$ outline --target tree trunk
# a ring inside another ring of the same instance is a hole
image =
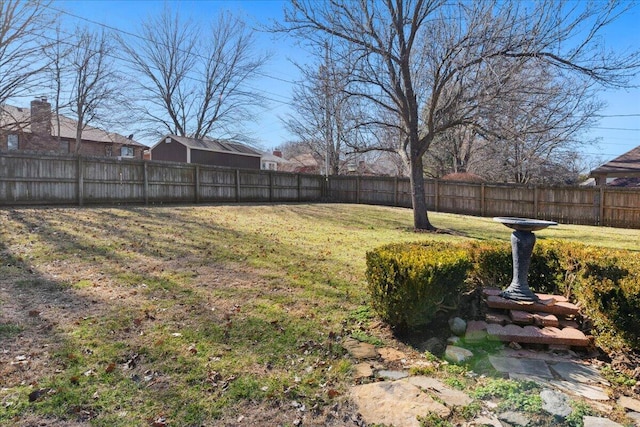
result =
[[[78,126],[76,129],[75,145],[74,150],[74,154],[77,155],[80,153],[82,136],[82,129],[80,126],[80,122],[78,122]]]
[[[422,156],[418,156],[412,155],[410,163],[410,183],[412,191],[412,200],[414,219],[414,228],[417,230],[430,230],[432,231],[436,229],[429,221],[427,207],[425,191],[425,183],[423,171],[423,163]]]

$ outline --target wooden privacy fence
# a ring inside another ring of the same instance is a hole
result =
[[[222,202],[312,202],[325,201],[411,207],[411,186],[407,178],[350,176],[331,176],[327,180],[324,176],[216,167],[192,164],[109,158],[90,158],[71,156],[46,156],[23,153],[0,154],[0,205],[105,204],[207,203]],[[510,184],[468,183],[434,180],[426,180],[425,191],[429,210],[481,216],[514,216],[553,220],[564,223],[640,228],[640,189],[606,187],[550,186],[527,186]]]
[[[25,154],[0,155],[0,205],[88,204],[167,203],[246,202],[278,202],[317,201],[322,199],[326,190],[325,178],[321,176],[281,173],[257,170],[223,168],[192,164],[109,158],[93,158],[62,156],[41,156]]]

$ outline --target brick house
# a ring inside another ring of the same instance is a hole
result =
[[[63,115],[58,115],[60,122],[60,135],[58,135],[58,123],[52,112],[50,103],[44,97],[32,101],[29,109],[5,105],[0,106],[0,152],[22,151],[58,154],[67,154],[75,152],[76,121]],[[86,126],[82,133],[82,137],[79,154],[85,156],[108,157],[121,157],[142,159],[145,146],[132,139],[133,136],[127,137],[89,126]]]
[[[247,169],[261,169],[261,153],[246,145],[237,142],[204,138],[199,139],[173,135],[168,135],[163,138],[150,149],[151,160],[156,160],[189,163]]]

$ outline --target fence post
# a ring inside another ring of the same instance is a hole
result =
[[[434,181],[434,190],[435,194],[434,207],[434,211],[438,212],[439,210],[439,181],[440,180],[436,179]]]
[[[240,200],[240,170],[238,169],[236,169],[235,179],[236,193],[236,202],[239,202]]]
[[[149,205],[148,185],[149,185],[148,178],[148,163],[145,159],[143,162],[143,180],[144,178],[143,191],[144,201],[145,205]]]
[[[361,195],[360,194],[361,188],[360,177],[358,174],[356,177],[356,203],[359,204],[360,204]]]
[[[538,186],[536,185],[534,185],[534,190],[533,188],[534,194],[534,216],[532,216],[532,218],[536,218],[538,217],[539,207],[538,199],[539,197],[539,193]]]
[[[194,178],[194,183],[195,187],[194,191],[195,195],[195,203],[200,203],[200,169],[199,165],[196,164],[194,170],[194,174],[195,174]]]
[[[301,188],[301,177],[299,173],[297,175],[296,173],[297,179],[297,198],[298,202],[302,201]]]
[[[605,207],[605,185],[607,184],[604,184],[600,186],[600,190],[599,211],[599,218],[598,225],[602,225],[601,226],[605,225],[604,217]]]
[[[269,177],[268,181],[269,189],[269,202],[272,202],[273,200],[273,174],[272,172],[268,172],[268,177]]]
[[[84,189],[84,173],[83,160],[81,156],[78,156],[77,167],[77,182],[78,188],[77,192],[78,196],[78,205],[83,207]]]
[[[481,216],[484,217],[486,216],[486,204],[485,200],[486,188],[484,183],[481,183],[481,192],[480,196],[481,198],[480,202],[481,210]]]

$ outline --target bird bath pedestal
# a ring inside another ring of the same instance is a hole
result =
[[[532,251],[535,244],[536,238],[532,231],[541,230],[549,226],[557,225],[556,222],[523,218],[507,217],[495,217],[494,221],[499,222],[508,227],[514,230],[511,235],[511,239],[513,266],[513,278],[510,286],[499,295],[505,298],[521,301],[538,301],[538,297],[529,289],[527,276],[530,264]]]

